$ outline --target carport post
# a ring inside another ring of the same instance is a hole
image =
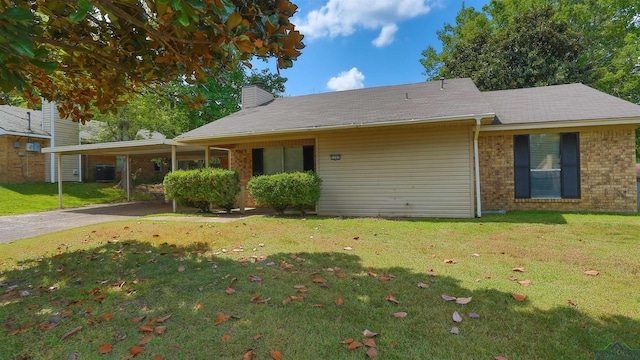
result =
[[[209,146],[205,146],[205,168],[209,168],[210,166],[210,150]]]
[[[172,166],[171,171],[175,171],[177,168],[177,160],[176,149],[176,145],[172,145],[171,148],[172,163],[171,161]],[[172,209],[175,214],[177,211],[177,204],[175,199],[173,199],[172,202]]]
[[[56,153],[57,170],[58,186],[59,210],[63,208],[62,187],[62,153]]]
[[[126,181],[127,195],[127,200],[128,202],[131,201],[130,192],[131,173],[130,170],[130,155],[127,154],[125,157],[126,163],[126,171],[127,177]]]

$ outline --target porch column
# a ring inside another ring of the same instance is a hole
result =
[[[62,188],[62,153],[56,153],[57,176],[58,182],[58,191],[59,205],[59,209],[63,209]]]
[[[171,161],[172,166],[171,170],[172,172],[176,170],[177,168],[177,152],[176,145],[172,145],[171,147],[171,151],[172,163]],[[175,199],[173,199],[172,202],[172,210],[175,214],[177,211],[177,204]]]
[[[130,202],[131,201],[130,190],[131,184],[130,186],[131,178],[131,174],[130,159],[130,155],[127,154],[125,157],[126,165],[126,172],[127,176],[126,181],[127,197],[127,201]]]
[[[205,168],[209,168],[210,166],[210,148],[209,146],[205,146]]]

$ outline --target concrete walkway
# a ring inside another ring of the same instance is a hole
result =
[[[0,243],[22,239],[62,230],[105,222],[132,219],[153,214],[172,213],[172,204],[161,201],[144,201],[127,203],[95,205],[79,208],[73,208],[10,216],[0,216]],[[172,216],[154,217],[144,217],[150,220],[189,221],[200,222],[224,222],[235,221],[253,214],[246,214],[242,216],[236,215],[216,217],[176,217]]]

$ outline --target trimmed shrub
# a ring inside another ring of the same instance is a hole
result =
[[[240,191],[240,183],[237,171],[218,169],[197,169],[195,170],[180,170],[174,171],[166,175],[163,183],[165,190],[165,197],[169,200],[176,200],[180,205],[198,208],[204,212],[208,212],[210,203],[224,209],[229,213],[234,206],[235,202],[236,196]]]
[[[249,192],[258,205],[266,205],[283,214],[285,209],[289,207],[301,212],[304,216],[306,208],[313,205],[319,200],[321,191],[321,179],[315,172],[310,171],[306,172],[282,173],[271,175],[261,175],[252,178],[247,185]]]

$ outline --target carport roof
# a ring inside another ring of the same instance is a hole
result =
[[[180,152],[191,151],[202,151],[204,147],[189,145],[170,139],[147,139],[145,140],[138,140],[114,142],[101,143],[78,145],[60,146],[43,148],[41,153],[60,153],[64,155],[73,155],[77,154],[90,155],[111,155],[115,156],[136,155],[163,154],[170,154],[172,146],[176,146]]]

